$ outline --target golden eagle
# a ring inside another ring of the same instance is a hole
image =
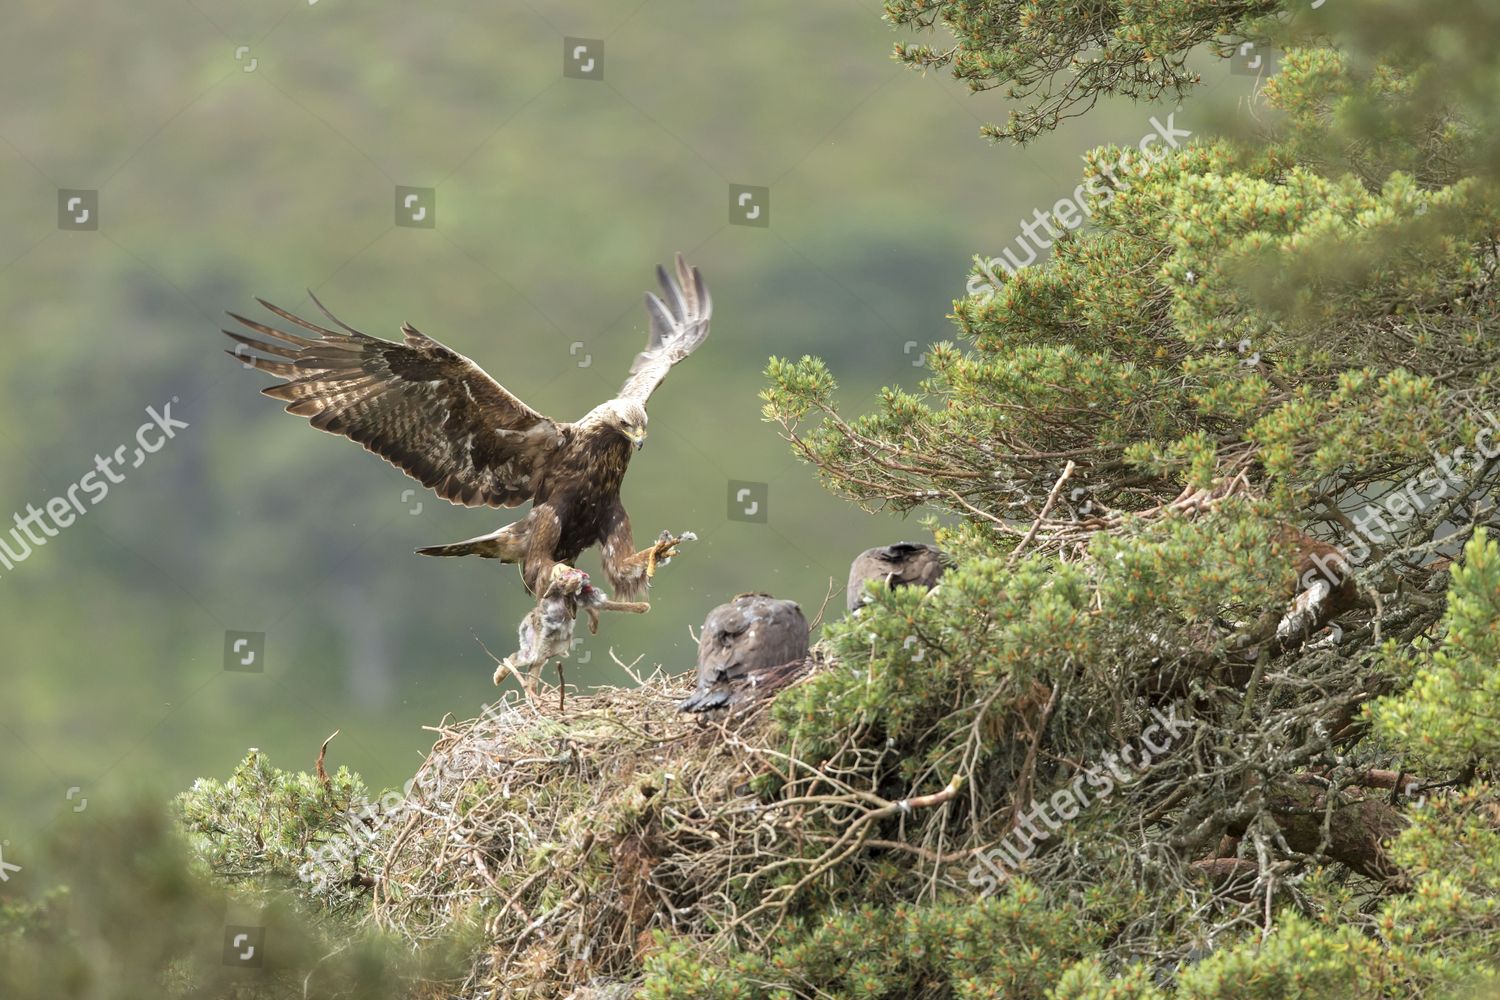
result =
[[[453,503],[467,506],[514,507],[532,500],[532,509],[519,520],[492,533],[460,543],[419,549],[424,555],[478,555],[520,565],[527,590],[539,596],[547,589],[555,564],[573,562],[585,549],[600,543],[604,569],[615,590],[628,598],[644,592],[658,563],[672,557],[681,539],[665,531],[655,544],[637,552],[619,492],[633,449],[638,450],[646,438],[646,402],[671,368],[705,342],[710,327],[711,301],[701,274],[676,255],[675,274],[656,268],[664,296],[645,294],[650,326],[648,345],[636,358],[618,395],[571,423],[552,420],[522,402],[467,358],[403,323],[404,344],[378,339],[342,323],[312,295],[313,303],[337,329],[328,329],[257,298],[273,314],[314,336],[290,333],[231,312],[229,316],[265,340],[224,329],[240,346],[228,352],[244,363],[284,381],[261,392],[287,402],[286,411],[309,419],[313,427],[352,439]],[[245,347],[272,357],[246,353]]]
[[[779,600],[763,592],[737,595],[732,601],[714,608],[706,618],[700,636],[695,693],[678,705],[679,711],[717,714],[725,710],[732,714],[754,704],[799,677],[809,666],[809,626],[799,605],[789,600]]]
[[[852,561],[846,594],[846,606],[851,613],[871,601],[866,585],[872,582],[885,587],[920,586],[929,590],[935,587],[948,565],[949,557],[936,547],[925,544],[905,541],[866,550]]]

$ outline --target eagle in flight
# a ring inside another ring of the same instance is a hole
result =
[[[648,399],[674,365],[696,350],[708,336],[712,305],[703,277],[677,254],[674,275],[656,268],[663,295],[645,294],[650,327],[647,347],[637,356],[618,395],[571,423],[548,418],[521,401],[467,358],[404,323],[402,344],[358,332],[332,315],[310,292],[313,302],[336,329],[325,328],[258,298],[260,305],[306,334],[285,331],[233,313],[227,314],[261,339],[225,329],[238,345],[229,353],[245,364],[284,380],[261,391],[288,404],[285,411],[308,418],[314,428],[356,441],[454,504],[510,508],[533,502],[525,517],[492,533],[463,542],[419,549],[420,554],[438,556],[478,555],[520,565],[526,588],[537,597],[545,593],[557,563],[569,564],[592,545],[601,545],[603,570],[618,594],[628,600],[643,594],[658,565],[674,555],[682,538],[665,531],[651,547],[637,552],[619,490],[632,454],[646,439]]]

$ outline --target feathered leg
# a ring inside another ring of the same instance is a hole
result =
[[[528,591],[534,595],[543,596],[552,580],[554,569],[560,564],[553,558],[561,533],[561,522],[555,510],[546,504],[534,508],[528,517],[532,522],[528,535],[526,552],[522,564],[523,580]]]
[[[594,588],[593,594],[600,595],[598,599],[591,599],[583,606],[589,617],[590,634],[597,634],[601,611],[608,611],[639,614],[643,614],[649,611],[650,605],[644,602],[626,602],[603,599],[602,594]]]
[[[617,498],[608,518],[609,527],[601,545],[603,566],[616,595],[630,600],[644,595],[658,567],[664,564],[677,554],[680,543],[697,537],[688,532],[678,537],[665,530],[655,543],[645,550],[637,551],[634,546],[629,518]]]

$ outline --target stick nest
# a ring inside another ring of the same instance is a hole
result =
[[[410,788],[403,819],[393,825],[375,889],[374,920],[417,941],[437,937],[451,924],[481,924],[486,943],[462,995],[567,996],[612,996],[603,985],[635,975],[657,929],[708,937],[732,921],[739,907],[733,877],[769,861],[763,845],[783,838],[753,789],[773,770],[760,743],[770,725],[763,711],[730,724],[705,723],[675,711],[687,685],[656,674],[632,689],[612,689],[568,698],[564,706],[546,697],[531,701],[508,696],[476,719],[436,726],[439,738]]]

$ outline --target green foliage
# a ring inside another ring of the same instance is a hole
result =
[[[1409,757],[1413,767],[1455,768],[1481,762],[1491,771],[1500,763],[1500,617],[1500,547],[1480,528],[1465,547],[1462,565],[1455,567],[1440,638],[1406,651],[1394,646],[1387,653],[1396,666],[1411,677],[1410,685],[1403,693],[1385,699],[1372,706],[1371,715],[1377,730]]]
[[[1499,750],[1500,554],[1485,533],[1500,480],[1492,460],[1470,461],[1500,408],[1500,294],[1495,279],[1500,220],[1492,151],[1500,126],[1497,50],[1458,40],[1500,30],[1493,6],[1388,0],[1370,5],[1114,4],[1087,7],[982,0],[886,4],[891,21],[952,31],[953,47],[899,47],[899,57],[1029,101],[991,136],[1027,141],[1108,93],[1152,96],[1191,86],[1190,49],[1270,36],[1287,45],[1262,143],[1200,141],[1152,160],[1126,148],[1092,150],[1082,177],[1093,226],[1056,238],[1047,262],[1011,272],[980,260],[953,314],[962,342],[932,347],[920,391],[887,389],[869,412],[850,416],[834,402],[834,373],[819,360],[771,361],[764,411],[832,490],[867,507],[936,513],[958,566],[931,595],[878,592],[860,615],[827,627],[824,644],[843,670],[820,675],[779,699],[776,717],[795,745],[835,758],[851,741],[888,747],[890,784],[922,792],[958,775],[969,792],[947,820],[901,831],[924,845],[993,844],[1015,828],[1015,816],[1140,731],[1146,706],[1174,696],[1194,711],[1193,736],[1026,853],[1021,874],[1057,906],[1085,890],[1128,881],[1149,900],[1139,917],[1097,927],[1104,945],[1059,969],[1052,997],[1227,998],[1449,995],[1495,985],[1500,822],[1491,783]],[[1355,582],[1331,632],[1312,642],[1286,623],[1309,536],[1342,546]],[[797,995],[859,995],[847,985],[818,980]],[[1235,871],[1237,889],[1202,872]]]
[[[920,748],[936,760],[947,756],[979,726],[995,723],[1035,698],[1035,684],[1065,685],[1071,698],[1086,703],[1118,688],[1120,662],[1148,660],[1158,652],[1170,629],[1190,630],[1215,620],[1249,615],[1295,583],[1284,546],[1267,545],[1270,524],[1247,510],[1231,516],[1172,521],[1121,538],[1102,534],[1094,540],[1089,564],[1059,564],[1038,556],[1012,564],[999,557],[971,557],[949,572],[936,592],[876,589],[862,613],[828,625],[823,640],[837,662],[859,665],[857,669],[819,674],[780,697],[773,709],[791,739],[815,757],[837,746],[854,720],[913,752]],[[1009,749],[1005,741],[985,741],[980,754],[1000,754]],[[1150,621],[1161,632],[1153,640],[1138,625]],[[924,758],[906,757],[909,769]],[[1117,735],[1128,736],[1128,721]]]
[[[1446,185],[1466,175],[1498,180],[1496,123],[1500,118],[1500,90],[1492,46],[1476,41],[1493,38],[1500,29],[1500,10],[1486,0],[1458,0],[1437,6],[1417,0],[1374,0],[1361,5],[1326,6],[1314,17],[1288,19],[1266,28],[1290,49],[1279,73],[1266,87],[1294,121],[1295,155],[1332,173],[1348,171],[1370,181],[1398,171],[1413,174],[1432,186]],[[1326,43],[1329,33],[1339,41],[1337,50]]]
[[[1075,955],[1098,944],[1078,908],[1046,904],[1034,887],[1018,882],[1005,896],[974,901],[835,910],[820,918],[790,922],[759,949],[738,952],[723,961],[679,942],[669,942],[646,963],[647,978],[640,995],[649,1000],[761,1000],[808,996],[834,996],[862,1000],[897,1000],[915,996],[979,1000],[1042,995],[1057,978],[1060,968]]]
[[[282,890],[299,887],[336,909],[353,909],[367,901],[377,824],[402,801],[400,793],[388,793],[372,803],[359,776],[341,766],[325,783],[313,774],[276,769],[265,754],[252,749],[225,782],[202,777],[177,800],[182,824],[199,854],[216,875],[246,890]]]
[[[1162,1000],[1167,995],[1157,986],[1153,972],[1145,965],[1133,965],[1116,976],[1110,976],[1096,959],[1086,959],[1072,965],[1059,979],[1057,984],[1048,995],[1049,1000]]]
[[[822,673],[779,699],[774,709],[791,737],[815,757],[834,747],[853,720],[867,721],[879,733],[910,749],[921,743],[939,752],[967,732],[971,719],[951,714],[952,704],[970,702],[974,697],[999,699],[995,711],[1026,696],[1032,681],[1056,672],[1075,656],[1082,659],[1089,649],[1089,635],[1083,626],[1086,595],[1080,574],[1052,573],[1031,562],[1020,572],[1008,573],[1001,560],[975,560],[950,573],[939,595],[929,598],[915,590],[880,591],[861,614],[830,625],[824,640],[838,662],[862,665],[857,670]]]
[[[1397,839],[1392,853],[1399,864],[1416,875],[1411,892],[1388,901],[1379,916],[1379,931],[1391,951],[1391,961],[1410,983],[1450,983],[1459,986],[1500,986],[1500,797],[1492,786],[1480,782],[1451,797],[1434,798],[1415,813],[1411,826]]]
[[[1118,94],[1149,101],[1169,92],[1181,97],[1200,77],[1186,65],[1191,48],[1243,33],[1254,20],[1281,8],[1275,0],[1231,0],[1210,4],[1176,1],[1145,4],[1116,0],[1101,4],[1074,0],[1062,3],[1010,0],[886,0],[886,16],[893,24],[928,30],[940,23],[955,35],[952,47],[897,44],[896,56],[919,70],[947,67],[976,92],[1000,87],[1007,98],[1027,100],[1025,108],[1011,112],[1006,126],[985,125],[982,133],[993,139],[1029,140],[1056,127],[1062,120],[1085,113],[1103,95]],[[1222,55],[1230,46],[1219,44]]]
[[[1175,995],[1184,1000],[1270,1000],[1274,998],[1313,998],[1340,997],[1349,1000],[1366,1000],[1389,995],[1385,992],[1384,957],[1378,944],[1351,927],[1321,928],[1291,913],[1279,922],[1275,932],[1262,940],[1245,940],[1182,971]]]
[[[1281,1000],[1285,998],[1345,998],[1349,1000],[1370,1000],[1391,994],[1381,991],[1389,973],[1380,946],[1351,927],[1333,928],[1316,926],[1293,914],[1262,940],[1257,937],[1246,938],[1183,968],[1173,984],[1162,986],[1143,965],[1135,965],[1115,976],[1108,975],[1095,960],[1087,960],[1072,966],[1048,995],[1049,1000],[1196,1000]]]
[[[1095,197],[1098,231],[1059,244],[1048,267],[1027,268],[955,306],[958,325],[976,351],[934,348],[923,395],[887,390],[876,412],[849,419],[829,406],[831,375],[816,362],[772,363],[766,409],[839,492],[869,505],[938,508],[972,520],[977,510],[1036,516],[1059,470],[1051,455],[1080,455],[1088,462],[1090,500],[1119,507],[1134,487],[1204,486],[1252,462],[1263,465],[1269,492],[1288,507],[1326,499],[1330,476],[1345,495],[1418,472],[1436,452],[1474,441],[1478,411],[1500,407],[1493,343],[1482,335],[1498,308],[1488,275],[1500,216],[1487,188],[1471,179],[1432,189],[1394,173],[1377,190],[1294,166],[1277,150],[1252,156],[1223,143],[1186,148],[1159,161],[1126,191]],[[1092,154],[1088,181],[1123,153],[1107,148]]]
[[[427,996],[428,984],[450,978],[456,955],[437,944],[416,955],[403,943],[334,918],[310,921],[286,894],[247,896],[227,892],[207,880],[171,819],[155,807],[142,804],[114,814],[92,809],[67,830],[56,832],[6,888],[17,890],[0,905],[0,996],[19,998],[100,996],[176,1000],[278,1000],[290,996],[338,996],[359,1000],[393,1000]],[[229,926],[257,928],[262,935],[258,965],[241,967],[225,959]]]

